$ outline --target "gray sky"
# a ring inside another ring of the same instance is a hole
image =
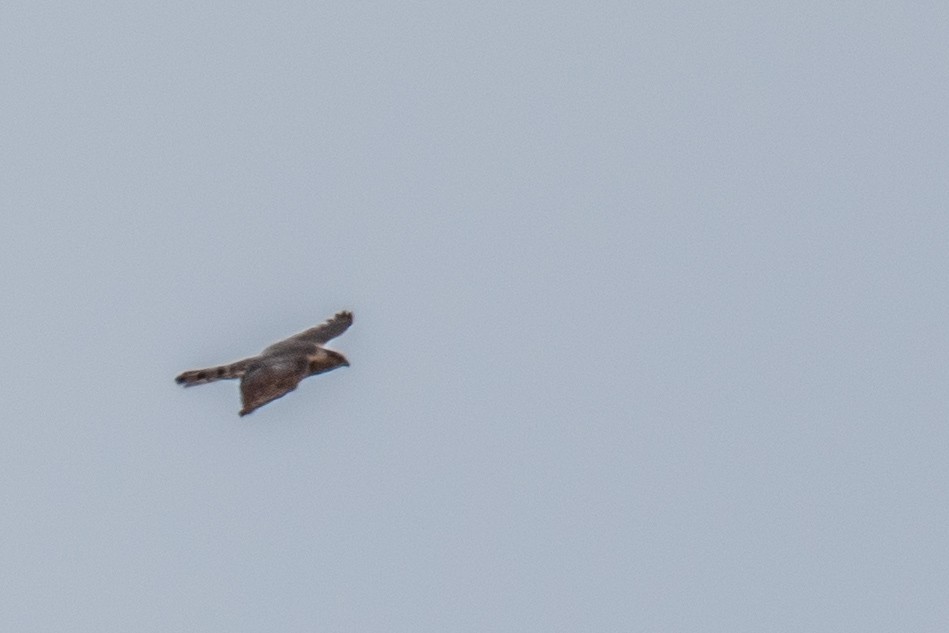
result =
[[[0,629],[7,631],[152,632],[761,631],[946,631],[949,627],[947,312],[949,305],[949,8],[943,3],[685,3],[415,2],[119,3],[6,3],[0,12],[0,264],[3,420],[0,430]],[[241,419],[235,382],[184,390],[172,383],[179,371],[247,356],[346,307],[356,313],[355,327],[333,343],[352,363]]]

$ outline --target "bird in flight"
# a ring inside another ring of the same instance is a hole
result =
[[[342,354],[324,347],[325,343],[345,332],[353,322],[353,314],[348,311],[342,311],[322,323],[270,346],[258,355],[228,364],[202,369],[187,371],[176,377],[175,382],[188,387],[226,379],[239,379],[243,407],[239,413],[243,417],[260,407],[293,391],[304,378],[329,371],[350,364]]]

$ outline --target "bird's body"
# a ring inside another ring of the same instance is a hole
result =
[[[342,354],[323,347],[326,342],[342,334],[353,322],[352,312],[343,311],[319,325],[267,347],[261,354],[225,365],[185,372],[176,377],[176,382],[187,387],[225,379],[240,379],[243,409],[239,413],[243,416],[295,389],[304,378],[329,371],[350,364]]]

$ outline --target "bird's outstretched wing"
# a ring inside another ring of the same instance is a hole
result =
[[[320,324],[290,337],[285,341],[302,342],[321,345],[343,334],[350,326],[353,322],[353,316],[352,312],[346,311],[342,311]]]
[[[240,386],[243,407],[239,414],[243,416],[268,403],[294,390],[302,379],[307,376],[307,364],[305,358],[283,357],[269,357],[249,366],[242,377]]]

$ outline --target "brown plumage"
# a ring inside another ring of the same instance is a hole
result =
[[[202,369],[187,371],[176,377],[176,382],[188,387],[224,379],[241,379],[240,387],[243,407],[239,414],[243,416],[295,389],[304,378],[349,365],[347,360],[341,353],[322,347],[326,342],[342,334],[353,322],[352,312],[342,311],[321,324],[267,347],[261,354],[225,365]]]

